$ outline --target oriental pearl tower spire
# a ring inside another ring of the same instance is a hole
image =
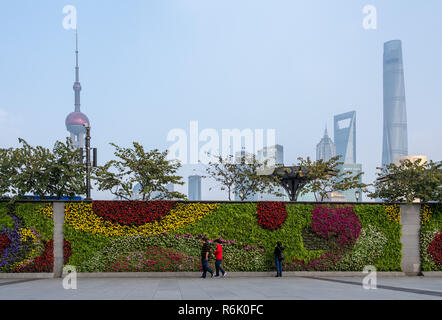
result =
[[[76,56],[75,77],[75,81],[73,87],[75,98],[74,106],[75,106],[74,112],[71,112],[67,117],[65,122],[67,130],[69,131],[72,142],[73,147],[78,148],[85,148],[85,136],[86,130],[84,124],[90,125],[89,120],[85,114],[80,111],[80,96],[81,86],[79,78],[78,52],[78,35],[76,30],[76,50],[75,52]]]

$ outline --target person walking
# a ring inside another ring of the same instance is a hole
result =
[[[282,246],[281,241],[280,243],[278,240],[277,245],[274,250],[274,254],[276,267],[277,274],[276,277],[282,277],[282,265],[284,257],[284,252],[283,254],[284,249]]]
[[[222,253],[223,249],[221,244],[221,240],[219,239],[217,239],[213,241],[217,243],[217,247],[215,251],[214,250],[215,261],[215,265],[216,273],[215,277],[218,278],[219,278],[220,274],[219,275],[220,270],[222,274],[222,277],[225,277],[227,273],[228,272],[225,272],[221,266],[221,265],[223,258]]]
[[[209,266],[208,264],[210,249],[207,238],[206,237],[202,237],[202,248],[201,253],[202,269],[202,273],[203,271],[201,278],[206,278],[206,274],[208,271],[211,275],[212,278],[213,276],[213,271]]]

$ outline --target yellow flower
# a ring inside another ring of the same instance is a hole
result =
[[[401,217],[400,210],[400,206],[396,204],[391,205],[385,206],[385,210],[387,214],[390,221],[394,221],[398,223],[400,223]]]
[[[103,234],[109,237],[113,237],[130,236],[142,234],[157,234],[174,231],[200,220],[216,210],[220,204],[189,203],[177,203],[175,207],[171,210],[169,214],[165,216],[160,220],[138,226],[130,226],[113,223],[102,218],[93,213],[92,204],[82,203],[67,203],[65,207],[65,223],[73,227],[74,229],[95,234]]]
[[[422,215],[421,224],[423,224],[428,223],[431,219],[432,212],[430,206],[424,204],[421,210]]]

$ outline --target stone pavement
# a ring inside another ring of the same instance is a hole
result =
[[[307,277],[284,277],[228,278],[223,279],[177,278],[77,278],[77,289],[65,290],[62,285],[62,279],[0,279],[0,300],[19,299],[31,300],[35,299],[74,300],[78,299],[87,300],[99,299],[112,300],[137,299],[150,300],[288,300],[332,300],[336,299],[353,300],[395,300],[399,299],[426,300],[442,300],[442,277],[405,277],[377,278],[377,290],[367,290],[362,287],[362,277],[313,278]]]

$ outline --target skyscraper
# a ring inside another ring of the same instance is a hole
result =
[[[352,111],[345,113],[334,116],[334,137],[336,149],[336,155],[340,155],[341,157],[338,161],[346,163],[356,163],[356,111]]]
[[[188,197],[190,201],[200,201],[201,199],[201,176],[195,174],[188,177]]]
[[[344,163],[338,167],[341,173],[350,172],[352,176],[355,176],[361,172],[362,172],[362,165],[357,163],[356,162],[356,111],[352,111],[334,116],[334,137],[336,148],[336,155],[342,156],[337,160]],[[360,195],[360,202],[362,199],[362,193],[360,189],[353,189],[340,192],[340,193],[345,196],[345,200],[353,202],[357,201],[356,196],[356,191],[359,191]],[[361,182],[362,178],[359,178],[359,182]]]
[[[394,40],[384,43],[383,68],[383,140],[382,165],[387,165],[394,161],[395,158],[408,155],[407,121],[404,79],[404,72],[402,52],[402,45],[400,40]]]
[[[332,157],[336,156],[336,147],[332,140],[328,135],[327,129],[326,127],[323,137],[316,147],[316,160],[320,160],[321,159],[325,161],[329,161]]]
[[[78,51],[78,36],[76,31],[76,52],[75,50],[76,57],[75,76],[75,80],[73,88],[75,95],[75,101],[74,105],[75,107],[74,112],[70,113],[67,117],[65,121],[66,128],[70,133],[72,144],[75,148],[85,148],[85,136],[86,130],[84,124],[90,125],[89,120],[85,114],[80,111],[80,97],[81,85],[79,79]]]
[[[283,146],[278,144],[273,146],[268,147],[264,147],[263,149],[257,151],[257,159],[260,163],[261,162],[267,161],[267,166],[272,166],[283,165],[284,161],[283,156]]]

